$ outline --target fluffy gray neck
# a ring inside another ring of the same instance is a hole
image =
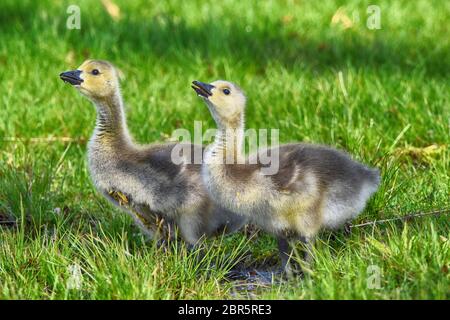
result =
[[[122,98],[120,93],[116,93],[110,97],[93,100],[95,107],[96,105],[97,113],[96,126],[91,141],[95,145],[100,145],[104,147],[117,147],[121,148],[125,147],[132,146],[132,143],[126,122]]]
[[[245,156],[243,151],[244,137],[244,120],[242,116],[237,126],[230,126],[218,124],[217,132],[214,141],[206,155],[205,161],[212,161],[209,163],[228,164],[241,164],[245,163]]]

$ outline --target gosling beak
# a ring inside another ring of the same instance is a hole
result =
[[[60,78],[65,82],[67,82],[71,84],[72,85],[80,85],[84,80],[80,78],[80,75],[82,71],[78,70],[72,70],[74,71],[70,71],[64,72],[60,74]]]
[[[211,90],[216,87],[212,86],[214,85],[204,83],[199,81],[193,81],[191,86],[197,94],[199,96],[207,99],[210,96],[212,96],[212,94]]]

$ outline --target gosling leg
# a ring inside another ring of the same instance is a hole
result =
[[[278,247],[281,260],[281,265],[282,269],[285,273],[288,278],[292,278],[294,276],[303,276],[304,274],[301,267],[291,259],[293,252],[288,240],[283,237],[278,237]],[[313,242],[311,238],[305,237],[300,237],[300,241],[303,243],[304,247],[303,256],[303,260],[306,264],[310,265],[313,261],[312,251],[313,249]]]
[[[311,238],[307,237],[300,237],[300,241],[304,244],[303,260],[306,264],[310,265],[313,261],[312,251],[314,246],[314,244]]]
[[[352,231],[352,226],[350,222],[348,222],[344,224],[344,229],[343,227],[344,233],[344,235],[348,237],[349,236],[351,235]]]
[[[281,237],[281,236],[277,238],[278,244],[278,248],[280,256],[281,262],[281,270],[286,274],[288,278],[292,278],[293,272],[292,268],[290,264],[290,259],[292,254],[292,250],[290,246],[289,241],[284,237]]]

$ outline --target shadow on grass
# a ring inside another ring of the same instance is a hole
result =
[[[20,5],[8,5],[0,11],[0,25],[3,33],[14,32],[18,25],[30,33],[23,40],[30,42],[41,32],[32,32],[33,28],[43,32],[49,27],[36,12],[45,11],[57,24],[57,38],[48,41],[64,41],[81,57],[90,56],[90,51],[103,52],[105,58],[124,58],[131,52],[144,56],[150,56],[172,63],[179,63],[185,67],[190,62],[204,62],[206,69],[211,69],[215,61],[227,61],[230,65],[237,64],[254,66],[256,74],[264,74],[267,66],[275,62],[288,69],[298,65],[319,72],[332,68],[338,70],[351,66],[358,68],[373,70],[383,69],[389,72],[400,73],[410,73],[419,70],[428,76],[437,78],[446,77],[450,69],[450,63],[444,46],[437,46],[434,40],[419,41],[411,34],[403,34],[395,38],[395,30],[385,30],[373,31],[369,34],[362,34],[354,30],[343,32],[331,32],[322,26],[323,32],[319,33],[315,30],[294,30],[286,26],[282,21],[275,20],[265,24],[247,24],[238,18],[229,25],[211,17],[203,18],[205,22],[200,25],[190,25],[182,18],[166,13],[148,16],[140,13],[132,14],[118,22],[114,22],[102,11],[98,14],[84,10],[81,30],[72,31],[67,29],[65,25],[67,14],[59,8],[54,7],[47,9],[33,2],[26,2]]]

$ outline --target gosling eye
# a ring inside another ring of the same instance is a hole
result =
[[[98,75],[100,73],[98,69],[93,69],[91,73],[94,75]]]
[[[223,89],[223,93],[226,95],[229,95],[231,93],[229,89]]]

